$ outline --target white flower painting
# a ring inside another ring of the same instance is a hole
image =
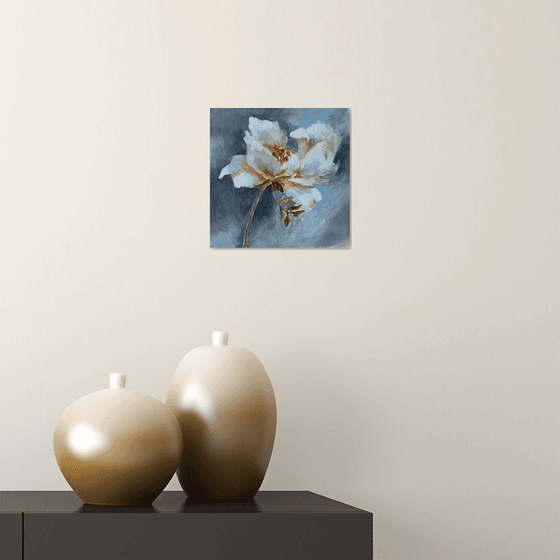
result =
[[[348,248],[350,231],[349,160],[349,109],[211,109],[211,248]]]

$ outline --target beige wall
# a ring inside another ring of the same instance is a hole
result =
[[[105,387],[109,371],[125,371],[129,385],[164,400],[168,381],[184,352],[210,341],[211,330],[229,330],[231,343],[252,348],[268,370],[276,391],[279,413],[277,440],[264,489],[309,489],[375,512],[375,557],[386,560],[557,560],[560,553],[559,352],[560,3],[553,1],[411,1],[238,2],[3,0],[0,4],[0,490],[68,489],[52,456],[51,437],[58,414],[77,397]],[[209,107],[350,107],[352,124],[352,250],[221,251],[209,249]]]

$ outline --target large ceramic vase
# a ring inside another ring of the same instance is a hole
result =
[[[169,386],[166,402],[178,419],[183,435],[183,453],[177,473],[180,484],[189,498],[198,501],[247,501],[252,499],[261,485],[271,457],[276,431],[276,400],[271,382],[262,364],[254,354],[245,348],[228,346],[228,334],[221,332],[213,332],[213,345],[195,348],[184,357],[177,368]]]
[[[99,391],[78,399],[63,412],[56,426],[53,441],[55,457],[64,477],[72,488],[86,504],[109,506],[149,506],[168,484],[178,466],[182,450],[182,434],[175,416],[165,404],[143,393],[125,388],[126,375],[120,374],[110,374],[110,388]]]

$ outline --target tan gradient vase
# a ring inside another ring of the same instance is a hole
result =
[[[180,427],[173,413],[163,402],[142,393],[125,388],[126,376],[119,373],[110,375],[110,388],[95,392],[77,400],[62,413],[55,428],[53,442],[55,457],[62,474],[77,495],[87,504],[109,506],[149,506],[168,484],[179,464],[182,450],[182,436]]]
[[[254,354],[245,348],[227,346],[228,334],[223,332],[213,332],[213,345],[195,348],[184,357],[177,368],[168,389],[166,403],[175,414],[181,426],[183,437],[183,454],[177,473],[181,486],[190,499],[205,501],[217,500],[232,501],[244,501],[252,499],[262,484],[271,456],[276,432],[276,400],[271,382],[262,364]]]

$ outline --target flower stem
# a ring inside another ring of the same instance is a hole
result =
[[[249,229],[256,210],[256,208],[261,197],[266,187],[262,188],[259,188],[259,193],[253,205],[251,213],[246,227],[243,247],[246,248],[248,247],[248,239]]]

